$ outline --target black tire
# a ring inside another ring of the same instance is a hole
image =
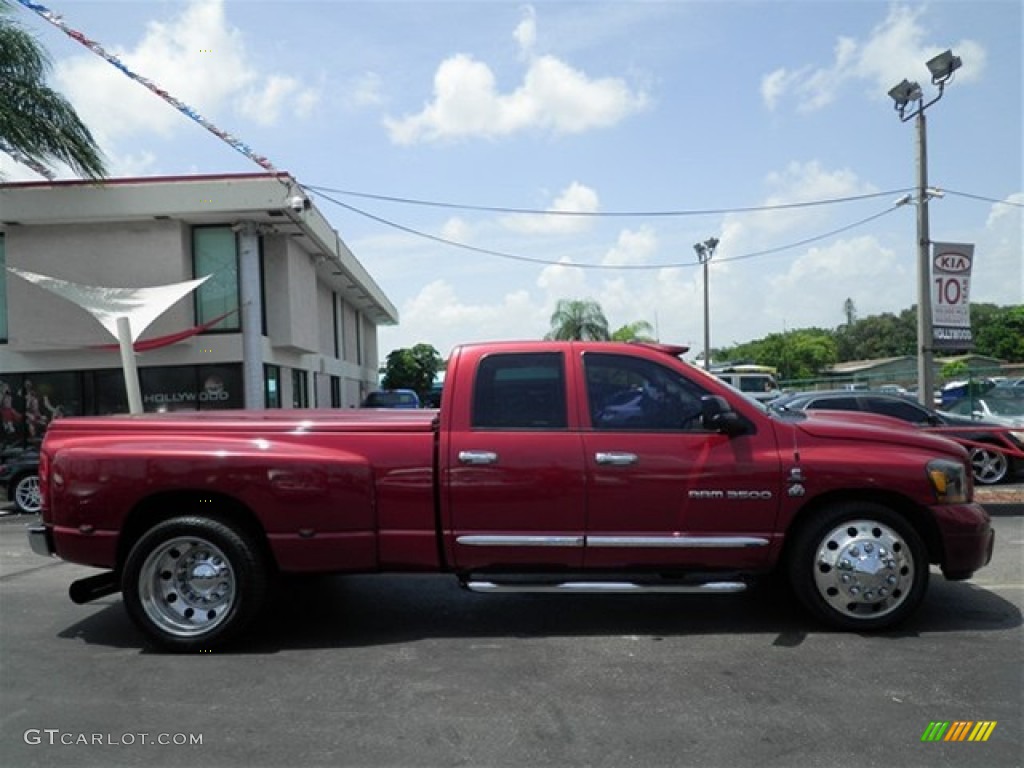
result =
[[[798,599],[810,613],[823,622],[838,629],[860,631],[879,630],[897,625],[917,609],[924,598],[929,578],[929,566],[926,549],[920,535],[906,519],[885,506],[870,502],[843,502],[817,512],[796,531],[786,564],[791,584]]]
[[[1009,473],[1010,463],[1008,456],[994,447],[973,447],[969,449],[973,475],[976,484],[987,485],[997,484],[1005,480]]]
[[[213,650],[236,638],[257,615],[265,602],[269,579],[267,563],[258,544],[247,534],[235,527],[217,520],[190,516],[170,519],[155,526],[139,538],[130,551],[122,572],[122,593],[127,611],[137,626],[163,649],[181,652]]]
[[[35,471],[15,478],[11,484],[10,496],[14,503],[16,511],[21,514],[38,514],[41,506],[41,499],[39,481],[39,476]]]

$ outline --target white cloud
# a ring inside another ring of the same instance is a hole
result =
[[[815,68],[809,66],[794,70],[779,68],[764,76],[761,83],[762,100],[769,109],[775,109],[787,95],[793,94],[798,111],[809,112],[823,108],[837,99],[844,84],[853,81],[866,82],[869,92],[881,99],[893,85],[906,78],[928,85],[930,78],[925,62],[949,47],[925,43],[927,31],[920,21],[927,10],[926,6],[913,7],[894,5],[883,22],[876,26],[864,41],[844,36],[836,40],[834,61],[830,65]],[[984,48],[977,42],[965,38],[951,47],[966,63],[955,75],[962,83],[976,80],[984,70],[987,56]]]
[[[1016,205],[993,204],[984,227],[975,245],[971,292],[972,299],[1003,305],[1024,305],[1024,259],[1021,255],[1024,250],[1024,212],[1019,206],[1024,205],[1024,193],[1016,193],[1006,198],[1006,202]]]
[[[471,231],[471,227],[465,220],[460,217],[452,217],[445,222],[441,229],[440,237],[456,242],[465,243],[470,239]]]
[[[382,89],[382,81],[380,75],[374,72],[365,72],[350,80],[343,91],[343,100],[347,106],[353,108],[374,107],[382,105],[385,101]]]
[[[525,14],[523,19],[515,29],[513,36],[519,45],[523,55],[528,55],[533,49],[536,43],[537,32],[536,25],[536,14],[535,10],[532,6],[528,6],[524,12]]]
[[[382,356],[395,347],[410,346],[418,342],[410,340],[424,329],[429,329],[430,338],[427,343],[432,343],[445,357],[455,344],[474,341],[528,338],[541,338],[547,330],[548,318],[543,307],[532,300],[527,290],[508,292],[499,301],[491,303],[469,303],[464,301],[449,282],[439,279],[427,284],[410,300],[400,308],[405,336],[398,336],[399,329],[380,328]],[[417,338],[423,342],[422,335]]]
[[[229,106],[243,116],[264,124],[273,124],[287,109],[289,114],[307,115],[318,97],[316,91],[285,75],[261,75],[252,63],[240,31],[227,22],[224,0],[192,0],[177,16],[168,21],[150,21],[142,38],[133,48],[111,45],[108,49],[132,71],[208,118]],[[57,62],[55,69],[56,82],[103,145],[120,137],[151,132],[166,136],[189,122],[177,109],[94,54],[90,53]]]
[[[501,217],[501,223],[506,229],[523,234],[570,234],[585,231],[590,227],[591,221],[589,217],[585,216],[523,214]],[[593,213],[599,211],[600,205],[599,196],[595,190],[574,180],[569,186],[565,188],[547,209],[554,212]]]
[[[418,113],[399,118],[386,118],[384,123],[393,142],[405,145],[421,142],[479,138],[494,138],[532,130],[541,130],[556,134],[576,134],[613,125],[633,113],[646,107],[649,98],[641,91],[635,91],[621,78],[593,78],[553,56],[535,56],[530,53],[536,40],[536,24],[532,8],[514,33],[528,62],[522,84],[511,92],[499,92],[496,75],[487,64],[463,53],[453,55],[442,62],[435,73],[432,100]]]
[[[649,226],[644,226],[637,230],[622,230],[615,246],[609,250],[602,260],[602,264],[610,266],[642,265],[649,264],[651,256],[657,252],[658,246],[658,239],[653,228]]]

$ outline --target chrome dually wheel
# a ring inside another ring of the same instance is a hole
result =
[[[896,610],[909,595],[914,576],[914,563],[906,543],[901,536],[892,529],[873,520],[852,520],[843,523],[826,533],[821,542],[815,558],[814,581],[820,595],[837,612],[851,617],[882,616]]]
[[[235,573],[225,554],[216,546],[208,541],[194,537],[179,537],[165,543],[151,552],[142,565],[138,587],[142,606],[150,620],[173,634],[185,637],[195,636],[210,631],[227,619],[234,602],[237,587]]]
[[[884,506],[870,502],[848,502],[818,511],[798,530],[789,552],[789,571],[794,590],[801,601],[812,613],[827,623],[842,629],[880,629],[897,624],[915,610],[923,599],[928,583],[928,557],[921,537],[906,519]]]
[[[269,578],[266,561],[255,541],[239,529],[219,520],[196,517],[181,517],[161,522],[143,535],[132,548],[126,560],[122,576],[122,590],[126,607],[133,621],[161,646],[171,650],[208,650],[233,638],[254,618],[264,602]]]

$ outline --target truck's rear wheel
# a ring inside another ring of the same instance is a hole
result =
[[[179,517],[162,522],[144,534],[133,546],[125,562],[122,578],[123,600],[133,621],[159,645],[170,650],[189,651],[207,650],[233,639],[258,613],[266,596],[268,576],[259,547],[243,532],[220,521],[197,517]]]
[[[826,623],[838,628],[850,630],[875,630],[895,625],[911,614],[921,604],[927,587],[929,574],[926,550],[919,534],[905,519],[884,506],[868,502],[848,502],[831,507],[819,513],[796,533],[788,562],[789,576],[797,597],[810,612]]]

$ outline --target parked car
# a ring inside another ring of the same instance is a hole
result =
[[[37,514],[40,509],[40,491],[38,471],[39,455],[37,450],[29,449],[17,453],[0,457],[0,485],[6,489],[7,499],[14,502],[15,510],[22,514]]]
[[[364,400],[362,404],[362,408],[385,408],[416,409],[421,407],[419,397],[415,391],[408,389],[394,389],[390,390],[382,390],[370,393]]]
[[[818,391],[786,395],[770,404],[770,408],[777,411],[829,410],[869,413],[891,417],[911,424],[917,428],[933,431],[964,444],[969,452],[975,481],[980,484],[989,485],[1004,481],[1024,469],[1024,431],[1014,431],[1004,424],[927,408],[907,397],[876,392]]]
[[[1015,427],[1024,427],[1024,390],[1021,395],[1015,397],[1001,396],[997,387],[985,396],[978,398],[964,398],[944,410],[948,413],[986,420]]]

